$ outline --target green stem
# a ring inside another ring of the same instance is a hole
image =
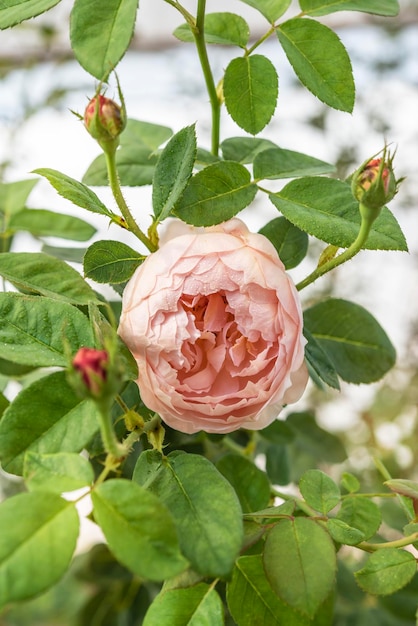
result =
[[[100,422],[100,428],[103,444],[106,451],[109,455],[115,459],[125,456],[126,452],[125,446],[117,439],[112,422],[110,408],[110,403],[105,400],[100,401],[96,401],[97,407],[99,408]]]
[[[275,32],[276,28],[275,26],[272,26],[268,31],[249,48],[245,51],[245,56],[248,56],[253,53],[256,48],[258,47],[265,41]]]
[[[388,542],[382,543],[375,543],[361,542],[354,547],[356,547],[369,552],[373,552],[381,549],[394,548],[398,548],[406,546],[411,544],[418,540],[418,531],[400,539]]]
[[[204,35],[204,25],[206,5],[206,0],[198,0],[196,23],[196,27],[193,31],[194,38],[208,93],[210,101],[212,116],[212,133],[211,150],[214,155],[218,155],[220,138],[220,114],[221,106],[209,61],[207,51]]]
[[[297,290],[301,290],[313,282],[319,277],[332,270],[353,257],[361,250],[369,234],[373,220],[362,218],[359,232],[354,242],[343,252],[339,255],[331,259],[318,267],[309,275],[303,280],[296,285]]]
[[[119,208],[131,232],[152,252],[156,250],[156,247],[142,231],[132,216],[129,208],[127,205],[121,190],[116,164],[115,151],[111,150],[104,150],[106,161],[109,183],[114,197]]]
[[[296,496],[284,493],[280,491],[275,488],[272,488],[273,495],[281,498],[286,501],[294,501],[299,509],[306,513],[310,517],[317,517],[318,513],[308,505],[305,501],[301,499]]]

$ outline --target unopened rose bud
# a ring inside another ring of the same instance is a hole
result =
[[[397,192],[400,180],[396,180],[393,169],[393,156],[387,155],[384,149],[382,157],[377,158],[373,158],[365,162],[354,174],[352,178],[352,192],[355,198],[367,209],[379,212],[381,208],[393,198]]]
[[[85,110],[84,117],[84,121],[86,128],[92,137],[96,139],[102,147],[107,144],[118,144],[118,138],[125,127],[126,123],[126,118],[124,108],[120,106],[114,101],[100,94],[91,99]]]
[[[73,368],[79,375],[84,388],[82,391],[87,395],[97,398],[103,394],[104,389],[108,376],[109,355],[107,351],[86,347],[82,347],[77,352],[72,362]]]

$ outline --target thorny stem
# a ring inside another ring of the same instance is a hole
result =
[[[124,445],[120,443],[116,436],[113,425],[110,412],[110,403],[105,399],[101,400],[97,400],[96,404],[99,410],[100,420],[100,428],[103,444],[106,451],[114,460],[124,457],[126,453],[126,449]]]
[[[195,27],[192,31],[194,36],[195,42],[207,89],[210,101],[212,116],[212,138],[211,147],[213,155],[218,155],[220,138],[220,112],[221,106],[213,76],[208,57],[206,45],[204,37],[204,25],[206,6],[206,0],[198,0],[196,23]]]
[[[319,277],[332,270],[353,257],[361,250],[369,234],[371,228],[372,222],[371,220],[362,219],[359,232],[354,242],[342,253],[319,266],[303,280],[296,285],[297,291],[301,290],[313,282]]]
[[[152,252],[156,250],[156,247],[138,226],[131,213],[122,193],[116,166],[115,151],[109,150],[105,150],[104,152],[106,160],[107,171],[110,185],[113,195],[130,231],[146,246],[148,250]]]

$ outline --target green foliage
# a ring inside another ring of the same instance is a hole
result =
[[[196,155],[196,140],[195,127],[191,126],[181,130],[171,138],[162,152],[155,170],[153,180],[153,190],[152,201],[154,214],[160,222],[167,217],[176,204],[183,192],[192,174]]]
[[[301,84],[328,106],[345,113],[353,111],[355,90],[349,55],[335,32],[315,18],[345,9],[390,17],[398,12],[397,0],[300,0],[301,15],[287,19],[290,0],[241,0],[266,18],[265,33],[251,33],[249,23],[237,13],[206,13],[205,2],[195,3],[195,16],[175,0],[166,1],[186,21],[173,31],[176,39],[196,46],[212,114],[210,150],[200,145],[200,119],[174,131],[167,126],[129,118],[114,153],[99,154],[80,181],[51,168],[36,169],[66,201],[111,222],[109,237],[81,247],[61,247],[41,241],[42,252],[18,252],[21,234],[86,242],[97,234],[95,227],[80,218],[28,205],[37,178],[0,184],[0,275],[3,279],[0,307],[0,482],[6,500],[0,504],[0,607],[9,623],[53,624],[42,608],[57,593],[56,605],[72,606],[70,619],[79,626],[331,626],[412,626],[415,621],[417,589],[416,558],[406,547],[418,545],[418,483],[405,477],[394,458],[374,461],[381,475],[369,468],[362,473],[355,467],[349,437],[329,432],[321,426],[319,394],[345,389],[341,381],[358,384],[380,381],[395,364],[395,347],[371,313],[352,301],[310,294],[299,302],[303,308],[306,364],[317,389],[308,392],[305,410],[283,411],[283,418],[258,431],[186,435],[162,426],[161,420],[140,398],[136,380],[147,376],[117,334],[122,289],[147,256],[158,247],[159,230],[165,219],[176,217],[197,228],[216,225],[257,207],[268,198],[280,214],[260,227],[289,271],[317,253],[312,238],[327,243],[314,271],[296,286],[300,291],[362,250],[407,251],[407,243],[394,214],[386,207],[367,225],[347,181],[337,179],[335,165],[275,144],[267,135],[279,101],[279,67],[259,50],[268,37],[282,49]],[[75,59],[98,82],[97,96],[131,45],[139,0],[75,0],[71,13],[70,38]],[[74,503],[61,496],[78,489],[77,499],[92,498],[90,521],[100,527],[106,541],[72,560],[79,530],[79,517]],[[7,28],[49,10],[57,1],[8,0],[0,6],[0,28]],[[124,187],[150,186],[151,206],[142,210],[147,230],[124,198]],[[228,46],[228,61],[215,77],[208,46]],[[236,137],[222,137],[222,108],[246,134]],[[113,197],[111,210],[92,189],[108,185]],[[111,300],[95,291],[89,281],[113,288]],[[83,264],[84,276],[69,263]],[[257,345],[247,338],[249,352]],[[149,367],[161,368],[157,358]]]
[[[254,135],[259,133],[270,121],[275,111],[278,94],[278,79],[276,71],[272,63],[267,57],[260,55],[249,56],[233,59],[228,66],[225,72],[223,89],[226,107],[233,120],[244,130]]]
[[[45,177],[58,192],[62,196],[77,205],[92,212],[111,217],[112,213],[100,200],[96,194],[90,190],[87,186],[56,170],[45,168],[34,170],[34,172]]]
[[[133,35],[138,5],[138,0],[110,0],[104,3],[99,0],[76,0],[71,14],[71,45],[77,60],[84,69],[98,79],[104,81],[122,58],[126,51]]]
[[[22,295],[10,292],[11,293],[0,293],[0,308],[2,323],[0,329],[1,351],[1,357],[16,363],[38,367],[43,366],[59,366],[64,367],[68,364],[67,359],[67,351],[75,352],[80,345],[93,345],[93,336],[88,318],[78,309],[67,303],[44,297]]]
[[[77,305],[87,305],[91,302],[100,303],[101,301],[92,289],[83,279],[78,272],[66,263],[45,253],[16,252],[0,254],[0,275],[14,285],[20,291],[26,294],[36,294],[59,301]],[[56,278],[59,274],[61,282],[57,283]]]
[[[134,482],[121,480],[109,480],[95,488],[92,495],[94,517],[100,525],[108,542],[110,550],[114,553],[118,560],[140,577],[152,580],[163,580],[179,573],[187,566],[187,562],[179,552],[175,524],[167,509],[156,497]]]
[[[79,521],[75,506],[56,495],[44,492],[33,492],[20,494],[0,504],[0,524],[2,529],[8,529],[7,534],[2,532],[0,543],[0,609],[10,602],[24,600],[43,591],[58,581],[67,569],[74,551],[79,529]]]
[[[306,327],[316,340],[334,366],[336,372],[343,380],[353,383],[369,383],[379,379],[394,365],[396,356],[394,348],[386,334],[382,328],[370,313],[358,305],[341,299],[330,298],[311,307],[304,312],[304,319]]]
[[[301,9],[308,15],[313,16],[322,16],[333,12],[345,10],[362,11],[367,13],[388,16],[394,16],[398,14],[399,10],[398,0],[312,0],[300,0]]]
[[[64,372],[55,372],[36,381],[21,391],[14,401],[7,408],[0,423],[0,456],[3,468],[9,472],[23,475],[26,452],[35,452],[42,454],[65,452],[79,452],[87,446],[99,428],[97,409],[91,400],[80,400],[69,385]],[[32,418],[36,414],[36,421]]]
[[[59,0],[26,0],[22,3],[21,0],[8,0],[4,2],[0,8],[0,29],[5,29],[16,25],[27,19],[37,16],[53,7],[61,1]]]
[[[385,550],[379,550],[370,556],[364,566],[355,573],[356,580],[361,587],[370,594],[384,595],[393,593],[404,587],[412,578],[416,572],[416,560],[413,554],[404,550],[400,550],[393,548],[389,548]]]
[[[355,89],[350,60],[343,45],[335,33],[324,25],[310,19],[292,19],[282,24],[277,31],[277,35],[290,63],[301,82],[316,96],[327,105],[340,110],[350,112],[354,109]]]
[[[204,575],[223,577],[230,574],[242,540],[242,530],[241,509],[237,495],[229,483],[208,460],[199,455],[173,453],[164,459],[154,453],[145,452],[138,460],[133,478],[159,497],[171,512],[177,528],[181,549],[196,571]],[[205,482],[200,481],[204,474]]]
[[[152,626],[157,623],[161,626],[171,626],[174,624],[180,624],[190,626],[201,624],[206,624],[216,626],[223,626],[224,622],[222,601],[216,591],[211,587],[203,583],[184,589],[174,589],[161,592],[150,607],[144,619],[143,626]]]
[[[26,209],[24,208],[12,217],[9,223],[9,228],[13,233],[21,231],[26,231],[37,237],[53,236],[78,241],[87,241],[95,234],[96,230],[94,227],[83,220],[69,215],[59,214],[49,210],[43,209]]]
[[[204,37],[207,44],[233,45],[245,48],[248,42],[250,32],[248,24],[241,16],[231,13],[207,13],[205,21],[205,28]],[[187,42],[194,42],[194,35],[188,24],[184,24],[175,29],[174,34],[180,41]]]
[[[99,283],[106,283],[115,284],[127,282],[135,270],[143,261],[144,257],[127,245],[121,242],[101,240],[92,244],[85,253],[83,261],[85,276]]]
[[[240,211],[250,204],[256,194],[257,188],[251,181],[250,173],[243,165],[230,161],[210,165],[201,171],[196,173],[189,181],[182,195],[173,210],[174,214],[187,223],[197,226],[210,226],[224,221],[233,217]]]
[[[250,6],[256,9],[266,17],[266,19],[272,23],[282,16],[290,6],[291,0],[240,0]]]
[[[308,248],[308,235],[293,225],[285,217],[279,217],[272,220],[262,227],[259,232],[268,238],[277,250],[278,254],[286,269],[291,269],[295,267],[305,258]]]
[[[35,452],[29,451],[25,454],[23,474],[27,486],[30,491],[43,490],[59,494],[90,486],[94,480],[94,476],[92,467],[88,460],[75,453],[69,452],[60,452],[53,454],[42,454]]]
[[[335,550],[331,539],[327,532],[315,520],[300,517],[292,519],[279,521],[267,535],[263,558],[263,562],[267,577],[274,591],[280,599],[294,609],[312,618],[331,591],[335,576],[336,568],[336,561]],[[321,562],[317,557],[321,553]],[[291,579],[293,585],[288,585]]]
[[[281,191],[270,195],[270,200],[283,215],[295,225],[309,234],[330,244],[345,248],[352,244],[358,233],[360,218],[358,206],[351,193],[350,186],[345,182],[331,178],[315,177],[305,177],[288,183]],[[396,250],[407,250],[405,238],[394,216],[388,209],[384,208],[374,223],[368,238],[364,245],[365,249]]]

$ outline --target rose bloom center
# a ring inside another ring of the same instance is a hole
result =
[[[256,383],[277,356],[278,343],[272,344],[264,340],[259,331],[253,330],[250,337],[245,336],[241,331],[235,317],[234,312],[228,302],[227,295],[223,291],[205,296],[184,294],[180,298],[179,307],[187,317],[187,328],[190,334],[190,339],[182,342],[180,361],[177,355],[167,359],[171,366],[177,370],[177,379],[183,388],[183,392],[190,396],[209,393],[215,397],[235,393],[243,389],[248,381],[245,373],[251,373],[251,382]],[[254,371],[254,364],[261,355],[260,366]]]

